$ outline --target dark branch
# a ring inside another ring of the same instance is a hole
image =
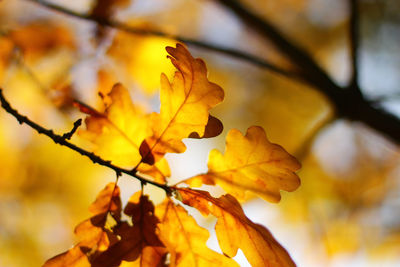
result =
[[[358,0],[348,0],[349,2],[350,11],[349,32],[350,49],[352,69],[352,76],[350,86],[356,88],[358,88],[358,61],[359,39],[359,19]]]
[[[19,114],[17,110],[13,109],[9,103],[5,98],[3,94],[1,87],[0,89],[0,97],[1,105],[4,109],[6,111],[17,119],[20,124],[24,123],[28,125],[39,133],[47,136],[51,139],[56,143],[69,148],[77,152],[83,156],[88,157],[92,162],[109,168],[115,171],[117,177],[124,173],[139,180],[143,184],[150,184],[160,188],[164,190],[168,195],[172,193],[172,189],[168,185],[160,184],[142,177],[134,170],[129,170],[113,165],[111,161],[107,161],[103,159],[91,152],[85,150],[69,142],[67,137],[55,134],[52,130],[47,129],[39,125],[31,120],[27,117]],[[74,126],[74,128],[78,126]]]
[[[374,106],[364,98],[357,84],[350,84],[347,88],[343,88],[337,85],[329,76],[314,60],[306,51],[296,45],[286,37],[275,27],[268,21],[252,12],[243,5],[237,0],[215,0],[226,7],[233,12],[249,27],[267,40],[271,41],[281,53],[285,55],[289,60],[295,64],[299,71],[306,81],[326,96],[332,103],[338,115],[345,118],[353,120],[358,120],[381,132],[398,144],[400,143],[400,119],[384,110]],[[356,37],[353,49],[358,50],[358,37]],[[358,21],[358,13],[356,12],[355,17],[352,14],[352,20]],[[352,0],[354,11],[357,9],[356,5],[356,0]],[[353,26],[355,32],[354,36],[357,36],[357,23]],[[357,58],[357,53],[354,53],[355,57],[354,64],[356,64]]]
[[[260,58],[239,50],[225,47],[194,39],[187,38],[182,36],[170,34],[157,30],[143,29],[131,26],[117,21],[94,16],[90,14],[83,14],[55,4],[39,0],[26,0],[40,5],[50,9],[70,16],[88,21],[94,22],[102,26],[113,28],[118,30],[137,35],[162,37],[171,39],[196,47],[212,51],[238,59],[242,60],[255,65],[266,69],[274,73],[290,78],[301,80],[301,77],[296,72],[284,69],[272,63]]]
[[[336,94],[335,90],[337,86],[330,78],[326,72],[318,65],[306,51],[297,46],[296,46],[275,27],[270,22],[263,18],[252,12],[236,0],[215,0],[236,14],[239,19],[251,29],[257,32],[262,37],[272,42],[279,51],[288,58],[291,62],[295,64],[303,78],[311,84],[319,88],[324,88],[324,93],[330,96]],[[323,87],[319,86],[322,84],[327,85]]]

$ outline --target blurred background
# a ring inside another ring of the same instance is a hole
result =
[[[281,145],[300,160],[303,166],[299,174],[303,185],[293,193],[282,192],[282,201],[277,205],[254,199],[243,204],[246,214],[254,221],[267,226],[299,266],[400,266],[400,158],[398,145],[380,133],[359,122],[337,118],[331,104],[323,94],[306,84],[269,71],[251,63],[208,50],[189,46],[192,55],[205,59],[209,72],[209,79],[225,89],[225,101],[211,112],[224,123],[225,130],[221,136],[206,140],[185,140],[188,148],[185,154],[168,155],[173,182],[207,171],[208,152],[214,148],[224,150],[225,135],[230,128],[237,128],[243,132],[251,125],[260,125],[264,127],[270,140]],[[165,46],[174,46],[176,41],[166,38],[125,33],[49,9],[43,4],[25,0],[0,1],[0,83],[8,100],[21,113],[58,133],[68,132],[76,119],[85,117],[71,105],[74,98],[96,108],[100,106],[98,90],[109,90],[115,82],[121,82],[129,89],[133,100],[149,111],[157,111],[160,72],[172,76],[174,69],[166,57]],[[115,174],[38,134],[25,125],[21,125],[10,115],[0,110],[0,267],[39,266],[47,259],[68,249],[74,242],[73,227],[90,215],[86,209],[106,183],[115,180]],[[283,67],[290,67],[292,63],[226,8],[212,0],[113,0],[106,1],[59,0],[50,2],[82,14],[91,13],[104,18],[119,21],[137,28],[156,30],[173,35],[178,35],[225,47],[235,48]],[[297,45],[306,50],[339,86],[348,84],[351,76],[349,45],[349,0],[240,0],[248,9],[267,19]],[[360,28],[359,67],[361,92],[370,100],[395,115],[400,117],[400,2],[396,0],[359,0]],[[125,201],[141,186],[130,178],[122,177],[119,183]],[[72,141],[90,150],[90,143],[75,135]],[[160,192],[147,188],[155,201]],[[214,236],[208,243],[215,248],[217,242]],[[238,255],[238,261],[244,266],[243,256]],[[211,229],[213,222],[202,221]]]

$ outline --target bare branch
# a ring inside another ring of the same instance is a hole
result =
[[[225,47],[199,40],[188,38],[182,36],[170,34],[159,30],[143,29],[125,24],[117,21],[94,16],[90,14],[83,14],[55,4],[40,0],[25,0],[27,1],[35,3],[55,11],[77,18],[96,23],[103,26],[108,27],[129,33],[131,34],[147,36],[157,36],[172,39],[186,44],[192,46],[212,51],[244,61],[265,69],[277,74],[290,78],[298,80],[302,80],[300,75],[293,71],[284,69],[268,61],[242,51]]]
[[[122,173],[124,173],[139,180],[143,184],[149,184],[153,185],[162,189],[169,195],[172,193],[172,189],[167,185],[158,183],[147,179],[141,176],[134,170],[128,170],[114,165],[109,161],[103,159],[91,152],[85,150],[73,144],[68,141],[68,136],[55,134],[52,130],[47,129],[39,125],[31,120],[27,117],[20,114],[17,110],[13,109],[9,103],[5,98],[3,94],[1,87],[0,89],[0,97],[1,105],[3,109],[16,118],[20,124],[24,123],[28,125],[39,133],[47,136],[51,139],[57,144],[67,147],[77,152],[83,156],[88,157],[92,162],[109,168],[115,171],[118,178]]]

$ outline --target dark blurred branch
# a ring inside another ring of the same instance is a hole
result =
[[[301,79],[297,73],[293,71],[284,69],[268,61],[242,51],[221,46],[199,40],[187,38],[182,36],[170,34],[157,30],[143,29],[135,27],[113,20],[95,16],[90,14],[83,14],[52,3],[40,0],[26,0],[40,5],[55,11],[84,20],[94,22],[102,26],[109,27],[132,34],[147,36],[157,36],[171,39],[196,47],[216,52],[228,56],[245,61],[252,64],[266,69],[274,73],[287,77],[299,80]]]
[[[359,42],[359,19],[358,0],[348,0],[349,2],[350,12],[349,31],[350,49],[352,69],[352,76],[350,84],[351,87],[357,88],[359,87],[358,80],[358,64]]]
[[[252,30],[258,33],[260,36],[273,43],[278,50],[287,57],[290,61],[296,65],[305,80],[309,82],[310,84],[319,87],[320,84],[330,85],[325,88],[325,93],[331,94],[335,94],[334,90],[337,86],[330,78],[327,74],[311,57],[306,51],[297,46],[267,20],[252,12],[243,5],[238,0],[215,0],[218,2],[228,8]]]
[[[24,123],[28,125],[39,133],[47,136],[51,139],[56,143],[69,148],[77,152],[83,156],[88,157],[92,162],[109,168],[115,171],[118,177],[123,173],[124,173],[139,180],[143,184],[151,184],[164,190],[167,194],[171,194],[172,189],[169,186],[152,181],[138,175],[135,170],[129,170],[113,165],[111,161],[107,161],[103,159],[91,152],[85,150],[73,144],[68,141],[68,137],[69,133],[63,135],[63,136],[56,134],[51,130],[45,128],[39,125],[31,120],[27,117],[20,114],[17,110],[13,109],[7,100],[5,99],[1,87],[0,89],[0,99],[1,105],[3,109],[16,118],[20,124]],[[74,123],[74,129],[77,128],[79,123],[76,123],[76,126]]]
[[[332,103],[338,115],[353,120],[358,120],[381,132],[392,139],[396,143],[400,144],[400,119],[397,117],[373,105],[363,97],[357,83],[351,84],[347,87],[343,88],[336,84],[329,76],[314,60],[307,52],[290,40],[274,26],[270,22],[254,13],[244,6],[237,0],[215,0],[233,12],[243,23],[263,37],[274,44],[279,51],[287,57],[287,59],[294,63],[305,80],[317,90],[324,94]],[[351,3],[355,13],[351,15],[352,18],[351,35],[355,42],[352,45],[354,68],[356,68],[358,41],[358,13],[355,0]],[[357,82],[357,71],[356,69],[354,81]]]

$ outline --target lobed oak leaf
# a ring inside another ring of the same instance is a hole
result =
[[[109,183],[98,195],[96,199],[90,207],[90,211],[94,216],[78,224],[74,231],[79,241],[73,248],[50,259],[45,262],[44,267],[61,266],[84,267],[91,266],[94,259],[99,255],[105,251],[112,245],[118,241],[118,237],[109,230],[105,228],[108,212],[110,212],[117,221],[120,217],[121,207],[121,201],[119,196],[120,190],[114,183]]]
[[[196,221],[187,212],[183,207],[175,204],[168,198],[164,203],[156,207],[156,215],[161,220],[158,226],[158,236],[163,243],[170,254],[170,266],[193,266],[200,267],[205,266],[209,267],[214,266],[239,266],[234,260],[229,258],[210,249],[205,245],[209,237],[209,232],[205,229],[197,225]]]
[[[154,214],[154,206],[147,196],[144,196],[140,194],[134,194],[129,201],[125,209],[125,214],[132,217],[132,225],[125,222],[122,222],[115,227],[114,226],[113,232],[119,236],[120,240],[116,242],[111,246],[105,252],[101,254],[92,262],[92,266],[119,266],[123,260],[130,262],[137,262],[141,264],[140,266],[156,266],[160,265],[166,253],[166,250],[156,234],[156,226],[158,222],[158,218]]]
[[[233,258],[236,255],[239,248],[241,249],[249,262],[253,267],[262,266],[278,267],[295,266],[295,264],[285,249],[277,242],[269,231],[264,226],[254,223],[247,218],[242,209],[238,201],[232,196],[228,194],[218,198],[214,198],[207,191],[194,190],[186,188],[178,189],[182,202],[197,209],[204,215],[212,214],[217,217],[217,222],[215,228],[218,240],[223,253]]]
[[[128,90],[120,84],[115,84],[112,89],[107,95],[103,95],[103,101],[106,107],[104,112],[99,112],[85,105],[79,103],[75,103],[81,110],[89,115],[85,120],[87,130],[78,132],[82,137],[89,140],[96,145],[94,153],[106,159],[111,160],[114,164],[122,166],[135,166],[140,162],[141,158],[139,151],[140,144],[145,138],[151,134],[151,129],[148,121],[148,117],[143,110],[132,103]],[[156,181],[161,183],[165,182],[165,177],[171,176],[168,162],[164,159],[154,166],[150,166],[146,164],[140,164],[138,170],[153,177]]]
[[[189,52],[184,46],[177,44],[176,48],[170,47],[166,48],[172,63],[177,68],[172,84],[168,79],[165,74],[161,74],[161,87],[160,96],[161,104],[160,113],[153,113],[151,117],[153,131],[153,135],[145,140],[141,146],[141,154],[143,157],[143,162],[152,164],[164,156],[166,152],[181,153],[187,148],[181,140],[192,135],[200,137],[205,137],[206,126],[217,129],[208,129],[208,133],[220,134],[222,127],[222,123],[215,123],[215,119],[211,119],[209,125],[209,110],[223,100],[224,94],[222,88],[215,84],[210,82],[207,77],[207,70],[204,62],[200,59],[194,59]]]
[[[210,152],[208,164],[208,173],[191,178],[184,182],[192,186],[199,186],[201,183],[213,185],[218,184],[228,192],[241,200],[245,199],[245,193],[248,191],[255,193],[266,200],[272,202],[280,202],[280,190],[292,191],[298,188],[300,184],[300,180],[295,173],[301,166],[299,162],[279,145],[270,143],[267,138],[263,128],[256,126],[251,126],[244,137],[239,131],[234,129],[229,132],[226,139],[226,150],[223,156],[217,149]]]

